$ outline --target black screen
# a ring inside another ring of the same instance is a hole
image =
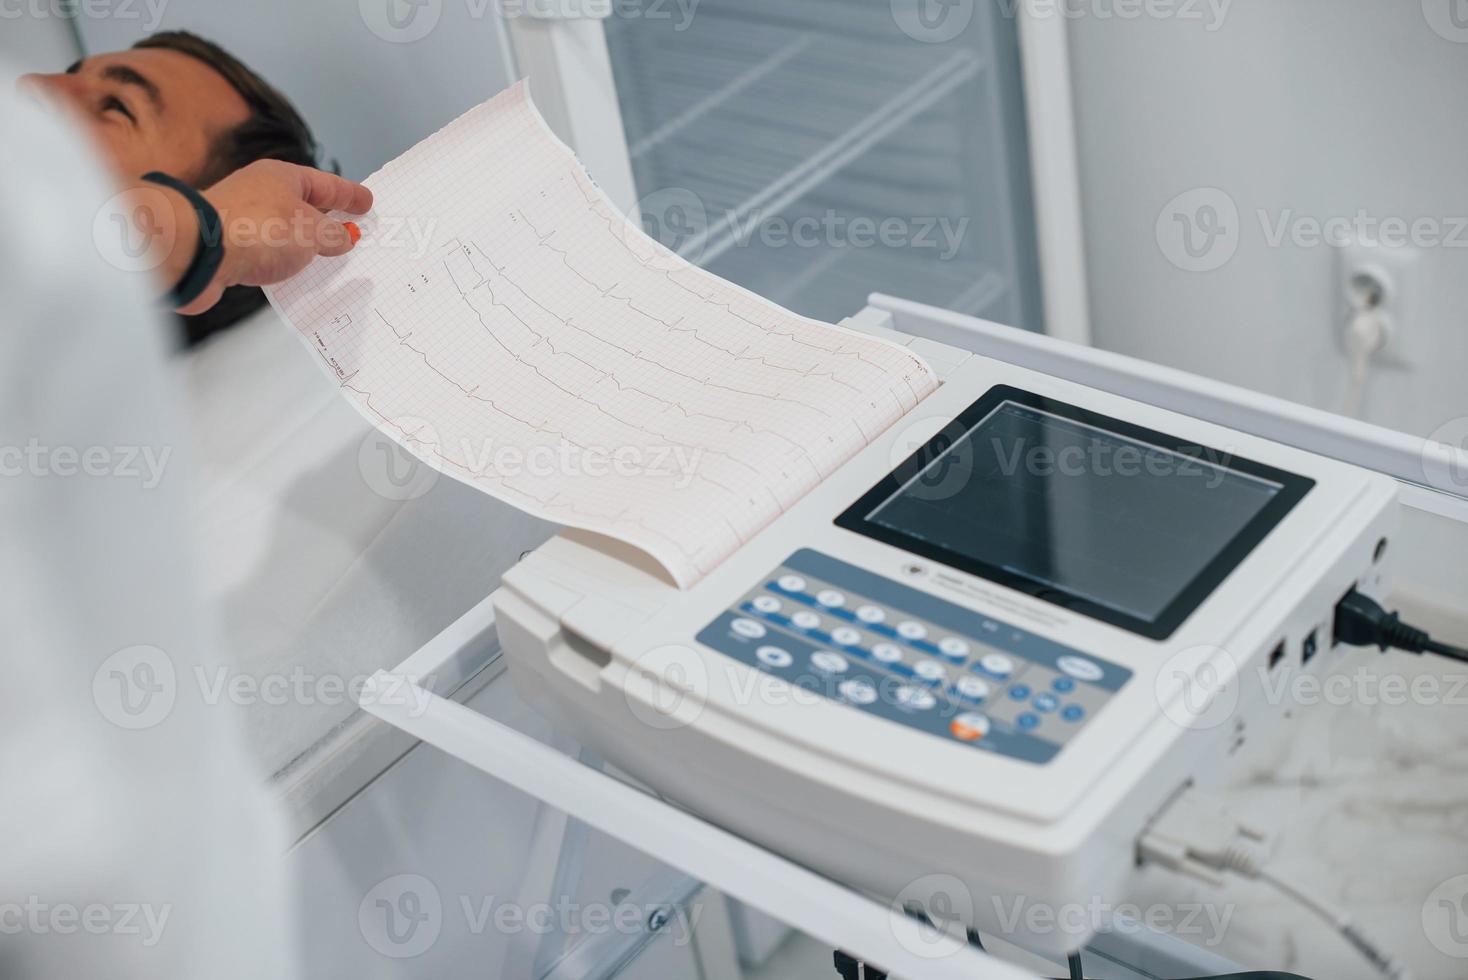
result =
[[[838,524],[1152,636],[1165,636],[1208,594],[1309,488],[1309,480],[1031,394],[996,388],[838,520]]]

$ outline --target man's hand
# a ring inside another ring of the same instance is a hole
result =
[[[316,256],[341,256],[356,244],[343,223],[324,214],[332,209],[360,215],[372,207],[372,194],[366,187],[320,170],[273,160],[263,160],[247,165],[202,193],[220,214],[225,250],[223,261],[212,282],[198,298],[177,312],[192,315],[204,312],[217,303],[226,288],[236,285],[269,285],[288,279],[306,267]],[[142,182],[133,189],[140,193],[167,193],[173,212],[159,217],[175,225],[162,240],[172,243],[170,253],[157,268],[167,287],[178,281],[193,261],[199,237],[197,217],[184,195]]]

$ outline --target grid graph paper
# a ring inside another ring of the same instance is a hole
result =
[[[343,393],[369,421],[427,464],[538,517],[615,537],[650,553],[682,588],[695,583],[938,386],[923,359],[899,346],[793,314],[679,259],[621,215],[542,120],[523,81],[459,118],[367,179],[376,199],[357,248],[342,258],[317,260],[303,273],[267,292]]]

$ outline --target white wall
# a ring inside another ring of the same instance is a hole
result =
[[[1346,366],[1337,344],[1335,265],[1330,247],[1269,246],[1256,212],[1350,218],[1363,208],[1375,218],[1468,217],[1468,43],[1454,43],[1433,30],[1419,0],[1234,0],[1216,32],[1203,22],[1174,19],[1101,19],[1096,12],[1115,8],[1114,0],[1084,0],[1069,5],[1088,14],[1069,20],[1095,343],[1333,410],[1338,404]],[[1423,435],[1468,412],[1468,243],[1467,231],[1459,247],[1424,250],[1407,338],[1418,360],[1413,371],[1380,372],[1369,391],[1369,419]],[[1221,189],[1236,203],[1240,213],[1238,252],[1216,272],[1184,272],[1165,258],[1156,230],[1159,215],[1176,195],[1201,186]],[[1425,0],[1442,8],[1444,19],[1452,0]]]
[[[77,59],[78,51],[68,26],[62,19],[51,16],[37,17],[0,5],[0,86],[7,92],[20,74],[35,71],[60,71]]]
[[[423,4],[400,0],[135,0],[116,9],[133,11],[136,16],[84,17],[77,22],[85,45],[93,53],[125,47],[156,29],[187,29],[214,40],[261,73],[293,101],[316,133],[327,159],[339,159],[344,175],[359,179],[513,81],[496,4],[487,0],[445,0]],[[387,14],[395,14],[403,28],[394,28]]]

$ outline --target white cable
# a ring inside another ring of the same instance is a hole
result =
[[[1358,418],[1374,355],[1385,346],[1387,341],[1387,326],[1383,318],[1374,307],[1369,306],[1358,310],[1352,319],[1345,336],[1345,344],[1349,365],[1347,386],[1342,401],[1341,414]]]
[[[1157,818],[1138,842],[1138,855],[1142,862],[1157,864],[1216,886],[1222,883],[1224,872],[1231,872],[1245,878],[1262,881],[1326,921],[1384,977],[1394,980],[1411,980],[1405,965],[1371,941],[1348,915],[1265,869],[1266,834],[1233,817],[1225,808],[1204,802],[1198,794],[1190,792],[1177,799]]]

